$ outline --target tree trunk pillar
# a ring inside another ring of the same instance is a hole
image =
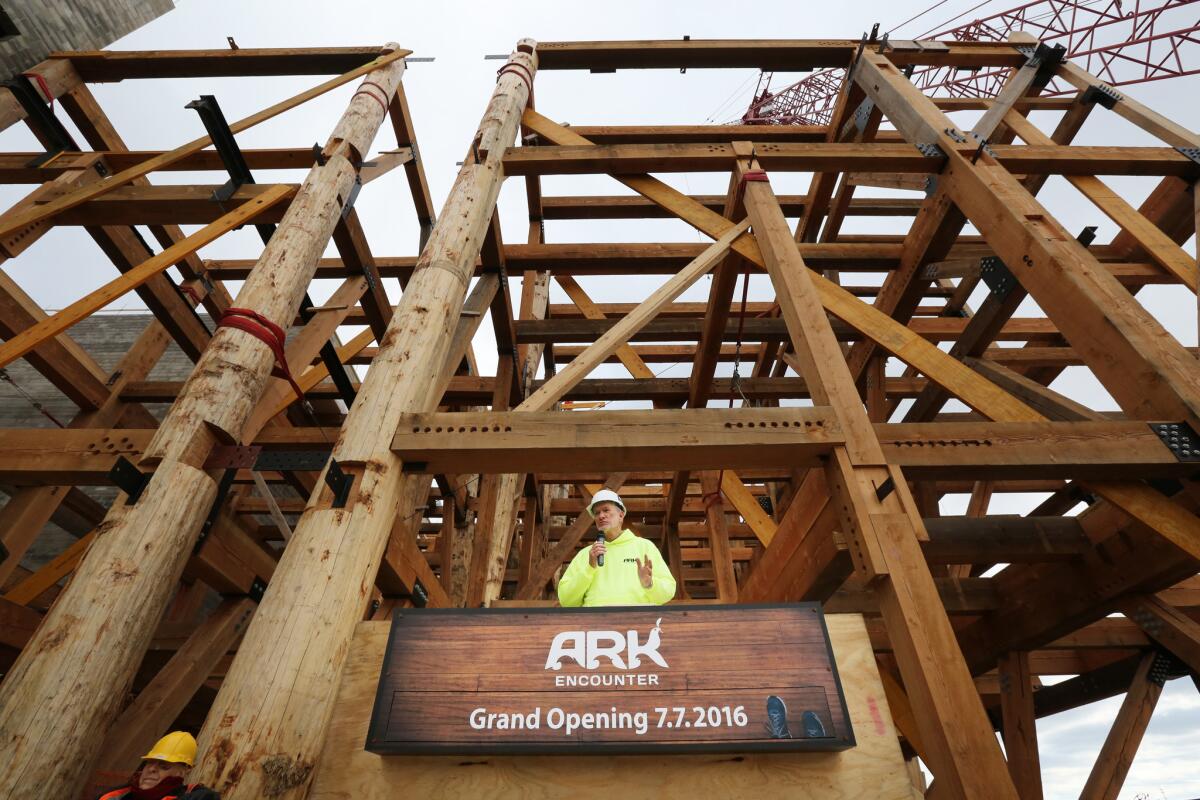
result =
[[[225,800],[304,797],[324,741],[339,679],[357,621],[362,620],[402,496],[403,476],[400,461],[389,448],[402,414],[434,409],[448,380],[447,352],[503,180],[502,160],[506,147],[514,141],[536,66],[533,41],[522,41],[502,72],[476,137],[472,157],[462,167],[335,445],[333,455],[353,483],[346,506],[333,508],[331,492],[320,481],[301,517],[200,735],[200,759],[191,777],[220,791]]]
[[[0,797],[68,797],[77,795],[101,751],[105,733],[126,695],[139,663],[168,604],[216,494],[216,479],[202,468],[214,444],[239,442],[249,416],[266,387],[275,361],[268,346],[242,330],[222,327],[213,337],[141,462],[157,468],[134,506],[119,498],[98,529],[99,536],[0,688]],[[288,328],[348,197],[362,159],[383,120],[404,71],[403,59],[396,59],[367,74],[323,151],[325,163],[311,170],[233,305],[251,309]]]

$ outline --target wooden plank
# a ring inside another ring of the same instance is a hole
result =
[[[53,217],[60,212],[102,195],[203,149],[213,143],[208,136],[199,138],[168,152],[122,171],[99,183],[92,184],[57,200],[5,219],[0,224],[0,237],[9,235],[26,226]],[[402,59],[412,52],[397,49],[379,56],[368,63],[333,79],[229,125],[230,131],[235,134],[241,132],[351,81]]]
[[[985,405],[997,409],[1002,407],[1015,419],[1029,419],[1035,416],[1029,409],[936,348],[913,335],[908,329],[862,303],[831,282],[814,273],[811,278],[826,310],[857,328],[890,352],[936,381],[952,383],[954,393],[969,406]],[[614,176],[617,180],[674,212],[694,227],[715,238],[728,231],[733,223],[695,203],[684,195],[649,176]],[[588,144],[583,138],[528,109],[524,116],[524,123],[552,141],[567,144]],[[733,248],[752,262],[761,265],[765,262],[756,240],[746,237],[734,243]]]
[[[738,475],[731,470],[722,470],[720,489],[722,494],[751,529],[764,547],[770,544],[778,530],[778,526],[747,488]]]
[[[543,411],[550,406],[566,391],[581,380],[656,315],[659,308],[672,301],[714,266],[748,228],[747,222],[732,226],[700,255],[674,277],[655,290],[639,307],[612,326],[597,341],[518,406],[517,411]]]
[[[61,553],[5,593],[3,599],[19,605],[27,605],[60,580],[73,571],[96,538],[94,530],[74,542]]]
[[[1039,800],[1042,796],[1042,786],[1034,711],[1032,678],[1030,674],[1028,652],[1011,652],[1001,659],[999,665],[1000,689],[1004,742],[1010,772],[1019,795],[1024,800]]]
[[[184,257],[245,222],[260,208],[269,206],[283,199],[289,193],[284,189],[278,186],[223,216],[218,220],[130,270],[55,314],[28,328],[0,345],[0,367],[4,366],[32,350],[47,339],[58,335],[83,319],[166,270]]]
[[[510,413],[482,412],[441,412],[403,415],[391,446],[412,471],[434,472],[465,472],[469,463],[484,473],[530,471],[568,470],[577,465],[581,450],[586,450],[589,465],[603,472],[633,463],[645,468],[706,468],[816,464],[816,458],[841,441],[841,431],[827,406],[808,408],[699,409],[640,411],[594,411],[582,415],[516,410]]]
[[[1150,675],[1158,655],[1152,652],[1143,656],[1124,700],[1080,795],[1081,800],[1116,800],[1162,691],[1162,680]]]
[[[700,477],[702,490],[705,494],[704,499],[708,538],[712,555],[712,565],[715,576],[717,598],[724,603],[737,603],[738,591],[734,573],[734,566],[730,548],[728,522],[721,492],[722,478],[716,471],[709,470],[701,473]]]
[[[1186,664],[1195,673],[1200,673],[1200,622],[1156,595],[1133,595],[1121,601],[1119,609],[1145,631],[1147,635],[1164,646]]]
[[[257,605],[247,598],[225,600],[193,632],[115,722],[104,743],[99,761],[103,768],[118,771],[131,771],[137,767],[140,758],[171,725],[199,688],[207,681],[219,662],[234,645],[244,631]]]
[[[495,152],[480,163],[465,163],[397,308],[385,338],[335,444],[332,454],[357,487],[339,508],[328,486],[314,492],[218,696],[199,737],[201,754],[195,774],[230,797],[271,795],[290,800],[305,796],[334,706],[329,687],[342,670],[357,619],[361,619],[369,599],[368,588],[391,532],[404,481],[401,462],[388,450],[389,440],[379,432],[395,430],[399,414],[433,409],[460,362],[446,363],[456,346],[455,329],[500,188],[499,150],[514,139],[529,90],[516,70],[537,71],[532,42],[522,42],[509,59],[515,65],[499,76],[492,103],[478,130],[480,152]],[[321,586],[320,604],[294,604],[296,593],[307,595],[313,586]],[[485,292],[489,302],[496,289],[494,276]],[[260,664],[270,661],[279,668],[264,674]],[[305,553],[327,553],[328,558],[308,558]],[[469,335],[458,353],[466,352]]]
[[[274,358],[268,347],[248,334],[228,327],[218,330],[214,346],[206,350],[190,387],[172,408],[148,451],[148,462],[157,466],[136,505],[117,500],[90,551],[0,688],[0,726],[27,743],[0,764],[0,794],[15,794],[33,783],[49,794],[75,794],[100,752],[91,746],[114,719],[158,620],[168,603],[216,494],[216,480],[200,467],[217,441],[234,442],[266,383]],[[281,225],[264,252],[265,263],[242,288],[237,301],[276,322],[290,323],[357,173],[347,156],[366,151],[385,112],[375,101],[359,94],[351,98],[332,131],[326,164],[312,171],[288,212],[301,220]],[[397,51],[363,70],[387,93],[401,80],[403,51]],[[235,131],[275,114],[290,104],[284,103],[232,126]],[[140,167],[102,185],[117,185],[145,174]],[[56,202],[72,205],[86,197],[78,194]],[[103,634],[119,621],[122,636]],[[190,146],[197,151],[208,142],[203,138]],[[53,641],[51,647],[38,647],[39,639]]]
[[[58,51],[51,53],[51,58],[69,59],[84,80],[91,82],[110,82],[139,78],[245,77],[251,76],[336,74],[345,72],[371,62],[380,55],[380,47],[376,45],[366,47],[256,48],[127,51],[87,50]]]
[[[859,39],[831,40],[689,39],[667,40],[603,41],[565,41],[539,42],[538,50],[547,70],[580,69],[611,71],[616,69],[747,68],[784,72],[801,71],[846,66],[859,45]],[[943,66],[1020,66],[1027,58],[1008,44],[989,42],[953,42],[944,50],[894,51],[888,54],[900,65],[933,63]]]
[[[505,152],[504,167],[508,175],[618,174],[727,171],[737,157],[733,144],[711,144],[615,145],[514,147]],[[1173,148],[991,144],[992,159],[1014,175],[1046,174],[1072,176],[1115,175],[1192,176],[1196,164]],[[858,143],[752,143],[762,168],[783,172],[806,172],[823,169],[833,172],[878,172],[921,175],[940,172],[942,158],[926,155],[907,144]],[[970,158],[978,146],[951,144],[946,145],[958,155]]]

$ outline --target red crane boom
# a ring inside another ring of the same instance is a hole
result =
[[[1113,86],[1128,85],[1200,73],[1200,15],[1186,8],[1199,0],[1135,0],[1132,4],[1118,0],[1038,0],[922,38],[967,41],[1005,41],[1010,33],[1024,30],[1049,45],[1063,44],[1067,57]],[[771,72],[761,75],[754,99],[740,121],[747,124],[829,124],[835,99],[846,75],[844,69],[819,71],[777,92],[769,91]],[[949,68],[926,68],[913,73],[912,81],[926,93],[957,97],[992,97],[998,92],[1008,74],[1006,69],[959,71]],[[1072,91],[1071,87],[1051,82],[1044,96],[1062,95]]]

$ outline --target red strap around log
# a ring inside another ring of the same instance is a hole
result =
[[[766,172],[761,170],[750,170],[743,174],[740,183],[750,182],[770,182]]]
[[[533,83],[531,71],[522,64],[515,62],[507,63],[497,71],[497,82],[506,71],[515,74],[525,83],[528,89],[527,107],[533,99]]]
[[[293,377],[287,363],[284,347],[286,339],[286,333],[281,327],[265,317],[250,309],[231,307],[226,310],[218,323],[218,327],[230,327],[239,329],[253,336],[264,343],[271,349],[276,362],[271,374],[276,377],[287,380],[300,400],[304,402],[304,393]]]

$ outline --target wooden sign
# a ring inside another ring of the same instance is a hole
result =
[[[674,606],[588,609],[404,610],[394,616],[368,736],[367,750],[382,754],[429,754],[713,752],[808,750],[842,750],[855,744],[820,605],[807,603],[772,606]]]

